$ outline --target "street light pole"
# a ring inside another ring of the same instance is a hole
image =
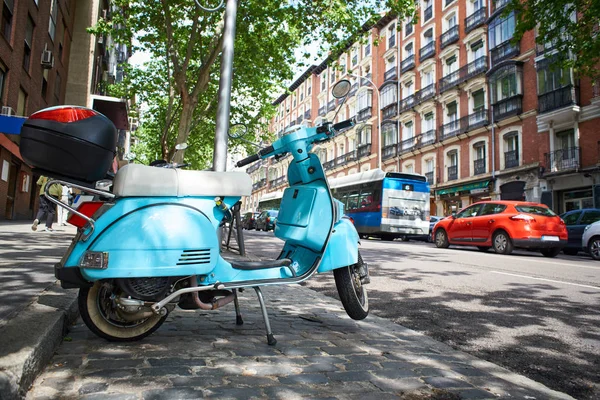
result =
[[[348,75],[353,76],[359,79],[364,79],[370,83],[373,87],[376,92],[378,99],[377,111],[378,127],[378,147],[377,151],[378,159],[378,168],[381,169],[381,161],[382,157],[381,150],[382,146],[381,145],[381,140],[382,136],[381,129],[381,117],[379,108],[381,107],[381,101],[379,89],[377,87],[371,79],[351,73],[348,73]]]

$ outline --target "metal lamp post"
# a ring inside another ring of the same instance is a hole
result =
[[[378,127],[378,147],[377,151],[378,157],[378,168],[381,169],[381,163],[382,159],[381,148],[382,150],[381,141],[382,137],[381,128],[381,117],[379,108],[381,107],[381,101],[379,89],[377,87],[371,79],[351,73],[348,73],[348,75],[355,77],[359,79],[364,79],[370,83],[373,87],[376,92],[378,99],[377,111]]]

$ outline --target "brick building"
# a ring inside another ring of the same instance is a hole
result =
[[[347,46],[341,54],[333,55],[318,66],[311,66],[275,103],[279,110],[270,127],[272,132],[280,134],[286,127],[297,124],[317,125],[324,120],[332,121],[338,104],[331,96],[330,86],[343,77],[354,83],[351,95],[337,116],[337,121],[355,116],[360,123],[314,150],[323,162],[328,177],[337,177],[375,168],[391,171],[413,172],[426,175],[431,187],[431,215],[445,215],[482,199],[523,199],[546,203],[559,213],[575,208],[600,206],[600,131],[593,127],[600,122],[600,96],[588,78],[576,78],[571,70],[557,71],[549,68],[553,50],[550,46],[536,46],[534,32],[527,32],[517,46],[511,41],[515,26],[514,14],[504,17],[502,12],[508,1],[460,0],[422,0],[418,9],[419,19],[416,25],[387,15],[366,31],[363,39]],[[288,158],[275,163],[258,163],[247,168],[256,183],[247,209],[256,209],[261,200],[275,197],[285,187]],[[594,199],[594,184],[598,184]]]
[[[123,48],[108,51],[107,38],[96,38],[85,31],[100,19],[109,17],[110,4],[108,0],[2,0],[0,11],[0,103],[3,115],[25,117],[43,108],[64,104],[72,104],[92,107],[106,114],[122,129],[128,129],[127,113],[123,102],[92,95],[103,95],[108,80],[115,79],[118,72],[118,62],[124,62],[130,57],[118,53]],[[38,177],[33,175],[31,168],[22,159],[18,148],[19,136],[0,134],[0,219],[31,219],[37,208],[38,189],[35,183]]]

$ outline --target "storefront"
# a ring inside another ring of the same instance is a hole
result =
[[[437,210],[442,213],[443,216],[448,216],[473,203],[480,201],[491,199],[491,193],[490,189],[492,180],[483,180],[464,184],[437,189],[435,192],[437,201]]]

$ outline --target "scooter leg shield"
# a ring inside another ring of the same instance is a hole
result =
[[[338,268],[356,264],[358,261],[358,250],[359,236],[353,224],[347,218],[343,218],[334,225],[334,229],[330,237],[329,242],[318,270],[319,273],[333,270]]]

